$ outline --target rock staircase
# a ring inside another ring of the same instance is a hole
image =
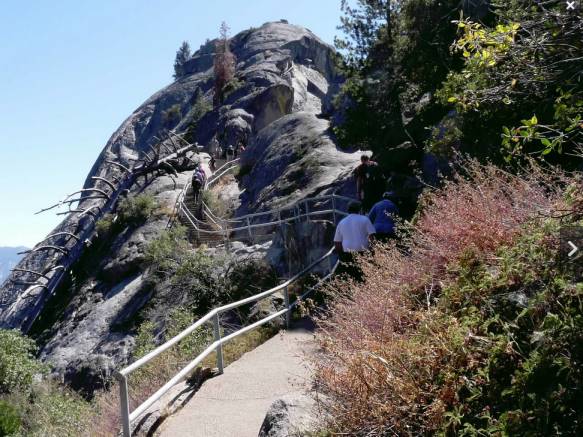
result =
[[[208,214],[205,214],[205,206],[203,202],[202,190],[196,197],[189,182],[188,187],[185,187],[182,198],[182,203],[186,210],[179,214],[180,221],[188,230],[188,237],[190,242],[196,246],[204,245],[213,247],[224,243],[228,236],[228,231],[223,229],[220,225],[210,219]],[[221,159],[217,159],[215,165],[218,170],[212,174],[220,179],[226,173],[222,173],[220,169],[224,168],[229,161]],[[211,187],[205,187],[206,191]]]
[[[181,224],[188,228],[188,237],[190,242],[197,246],[204,245],[211,246],[215,246],[222,243],[224,240],[224,235],[219,232],[215,233],[203,232],[199,231],[221,231],[221,228],[216,224],[211,222],[203,213],[202,195],[194,196],[192,189],[188,186],[184,200],[184,206],[198,219],[197,222],[198,230],[191,221],[187,219],[185,215],[181,214],[179,215]]]

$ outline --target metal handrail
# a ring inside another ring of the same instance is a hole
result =
[[[239,223],[249,220],[248,224],[235,227],[229,227],[225,229],[215,230],[202,229],[195,225],[194,221],[200,221],[197,219],[193,220],[189,220],[199,233],[213,234],[224,234],[225,231],[232,232],[262,228],[290,222],[303,218],[329,214],[337,214],[343,216],[347,215],[346,212],[335,208],[323,210],[314,210],[303,213],[297,213],[297,208],[297,206],[278,210],[251,214],[234,219],[229,220],[230,223]],[[277,214],[279,216],[286,211],[296,211],[293,216],[286,218],[280,218],[266,222],[260,223],[251,223],[251,218],[255,218],[261,216]],[[353,199],[333,194],[305,199],[300,203],[307,203],[309,201],[318,201],[340,199],[353,201]],[[184,204],[183,211],[188,210],[190,214],[191,218],[195,218]],[[213,220],[214,224],[221,225],[217,221]]]
[[[209,189],[217,181],[224,175],[236,168],[240,161],[240,158],[236,158],[226,163],[218,169],[210,176],[205,185],[205,189]]]
[[[209,355],[215,350],[217,354],[217,365],[219,372],[223,373],[224,365],[222,351],[222,345],[236,337],[256,328],[282,315],[286,315],[286,326],[289,327],[291,317],[291,311],[300,301],[290,303],[289,286],[294,282],[325,260],[329,260],[329,273],[315,285],[306,291],[299,299],[303,299],[316,287],[331,276],[336,269],[337,263],[332,260],[334,249],[332,249],[288,280],[275,287],[244,299],[216,308],[212,310],[188,328],[127,367],[114,373],[120,384],[121,413],[124,437],[131,437],[131,423],[141,415],[175,385],[182,380],[193,370]],[[131,413],[129,407],[129,399],[127,379],[128,375],[141,367],[162,353],[182,340],[211,319],[213,320],[215,341],[210,345],[192,361]],[[262,319],[250,325],[241,328],[224,337],[221,337],[219,316],[222,313],[249,303],[263,299],[281,290],[284,292],[285,308]]]
[[[255,218],[262,216],[268,215],[272,215],[295,209],[300,204],[318,200],[320,201],[334,199],[342,200],[347,201],[355,201],[355,199],[333,193],[333,194],[311,197],[303,199],[292,206],[287,207],[274,210],[264,211],[253,213],[248,214],[230,219],[224,219],[216,216],[210,210],[210,213],[214,218],[227,223],[234,223],[244,221],[248,218],[250,219]],[[274,224],[277,221],[273,221]]]

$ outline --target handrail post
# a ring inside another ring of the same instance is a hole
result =
[[[248,216],[246,219],[248,231],[249,237],[251,240],[252,243],[253,237],[251,229],[250,219]]]
[[[285,319],[286,329],[289,329],[291,322],[291,311],[289,295],[289,287],[285,285],[284,290],[284,304],[288,311],[285,314]]]
[[[334,266],[332,256],[331,254],[329,257],[328,255],[329,272],[330,274],[332,271]]]
[[[310,222],[310,218],[309,203],[309,199],[306,199],[305,201],[306,219],[307,222]]]
[[[131,425],[130,420],[129,401],[128,392],[127,377],[124,375],[118,374],[118,378],[120,391],[120,398],[121,414],[123,430],[123,437],[131,437]]]
[[[222,350],[222,344],[219,343],[216,348],[217,362],[217,367],[221,375],[224,370],[224,364]],[[219,313],[217,312],[213,318],[214,336],[214,340],[218,342],[221,340],[220,328]]]
[[[332,202],[333,218],[333,222],[336,227],[336,204],[335,195],[333,192],[332,197]]]

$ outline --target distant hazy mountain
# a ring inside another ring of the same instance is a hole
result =
[[[0,285],[8,275],[10,271],[19,261],[23,256],[16,254],[27,249],[24,247],[0,247]]]

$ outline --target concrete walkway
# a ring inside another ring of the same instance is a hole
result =
[[[304,393],[309,379],[309,369],[304,359],[305,355],[314,352],[313,329],[312,324],[302,323],[288,331],[284,331],[230,365],[226,367],[224,373],[205,382],[184,408],[164,422],[159,435],[166,437],[188,436],[193,437],[257,437],[266,413],[272,403],[283,396]]]

